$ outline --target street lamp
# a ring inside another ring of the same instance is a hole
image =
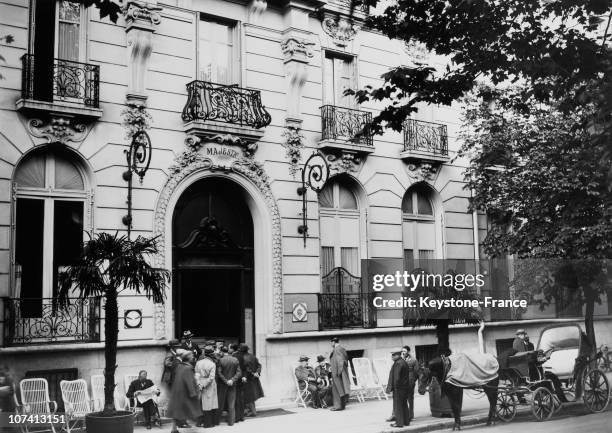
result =
[[[147,133],[143,130],[140,130],[133,135],[129,149],[125,151],[128,169],[123,174],[123,179],[128,182],[127,213],[122,219],[123,224],[127,226],[128,238],[130,237],[132,225],[132,192],[133,186],[132,182],[134,173],[139,177],[141,184],[149,167],[151,159],[152,149],[151,141]]]

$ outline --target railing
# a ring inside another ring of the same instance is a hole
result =
[[[322,278],[322,293],[318,294],[319,330],[360,327],[367,328],[372,327],[374,322],[373,314],[369,295],[361,292],[361,278],[353,275],[345,269],[341,267],[336,267]]]
[[[204,120],[210,120],[259,128],[269,125],[271,121],[271,116],[262,104],[260,91],[256,90],[241,88],[234,85],[223,85],[202,81],[194,81],[187,84],[187,90],[188,94],[187,101],[182,113],[183,121]]]
[[[5,323],[4,324],[4,342],[6,346],[60,342],[93,342],[101,340],[99,326],[101,314],[101,301],[99,297],[92,297],[83,299],[73,299],[66,308],[60,307],[55,298],[3,298]]]
[[[322,131],[322,139],[345,140],[357,144],[365,146],[373,146],[373,138],[372,134],[369,130],[369,126],[372,122],[372,113],[364,111],[333,106],[334,105],[326,105],[321,107]]]
[[[404,124],[404,151],[421,151],[436,155],[448,156],[448,142],[447,125],[411,119],[407,119]]]
[[[84,105],[88,107],[99,108],[99,82],[100,74],[99,65],[88,64],[59,59],[55,59],[47,65],[40,64],[34,54],[24,54],[22,58],[22,98],[51,102],[70,102]]]

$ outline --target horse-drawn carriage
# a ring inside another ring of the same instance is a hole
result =
[[[566,401],[577,401],[581,398],[588,409],[592,412],[601,412],[605,410],[610,400],[610,390],[609,383],[604,373],[596,367],[601,353],[593,356],[594,349],[588,344],[585,335],[578,324],[563,324],[546,327],[542,332],[535,351],[520,353],[500,361],[499,382],[496,413],[498,418],[506,422],[513,419],[518,405],[529,404],[537,421],[548,420]]]

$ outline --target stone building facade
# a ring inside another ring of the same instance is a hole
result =
[[[370,136],[364,127],[377,108],[375,104],[356,105],[343,91],[381,83],[380,76],[392,66],[414,62],[427,55],[416,46],[407,46],[363,27],[364,10],[351,11],[346,0],[192,0],[126,1],[117,24],[71,1],[9,0],[0,3],[1,34],[13,34],[15,43],[2,45],[0,96],[0,293],[3,305],[0,356],[20,376],[62,369],[86,379],[103,371],[103,307],[96,299],[77,304],[67,318],[53,306],[57,273],[73,259],[88,231],[127,232],[127,152],[135,125],[144,125],[153,148],[145,177],[132,176],[131,236],[158,236],[161,251],[154,263],[172,271],[173,279],[163,306],[126,292],[120,297],[119,377],[146,368],[157,382],[167,342],[189,328],[198,337],[248,342],[264,365],[263,383],[271,402],[291,398],[293,385],[289,372],[300,354],[328,353],[330,335],[339,335],[354,356],[386,357],[389,348],[404,344],[416,346],[418,356],[427,356],[435,342],[434,330],[405,327],[401,310],[368,318],[361,288],[361,260],[390,258],[405,262],[445,259],[475,263],[484,257],[478,243],[486,236],[486,216],[468,211],[469,190],[463,188],[464,161],[454,158],[458,149],[459,107],[423,107],[400,133],[390,131],[381,136]],[[544,325],[572,318],[560,317],[553,307],[541,313],[534,307],[521,316],[502,315],[486,323],[483,343],[492,352],[521,325],[535,336]],[[301,194],[303,163],[318,150],[331,176],[319,195],[307,188],[305,202]],[[478,350],[477,326],[454,326],[450,345]],[[608,303],[597,306],[597,328],[606,342],[611,339]]]

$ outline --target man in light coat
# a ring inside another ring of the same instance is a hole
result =
[[[341,346],[338,337],[334,337],[331,339],[332,351],[329,358],[330,359],[332,378],[332,386],[333,406],[330,410],[335,411],[344,410],[349,398],[350,390],[350,379],[348,373],[348,355],[346,349]]]
[[[206,428],[214,426],[214,414],[218,407],[218,402],[216,378],[216,362],[214,358],[214,348],[208,345],[204,347],[204,356],[196,363],[195,370],[195,375],[197,383],[201,393],[200,398],[203,415],[197,426]]]

